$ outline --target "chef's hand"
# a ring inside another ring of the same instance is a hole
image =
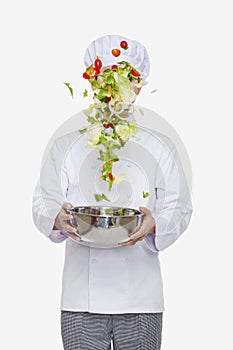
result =
[[[53,229],[57,229],[59,230],[63,229],[67,232],[68,236],[74,239],[74,240],[81,241],[81,238],[76,235],[75,236],[75,232],[78,232],[77,228],[73,226],[69,223],[69,220],[73,219],[73,217],[72,215],[67,213],[66,211],[67,209],[71,209],[73,206],[71,203],[65,202],[62,206],[60,211],[57,216],[55,220]]]
[[[155,220],[152,216],[151,211],[145,207],[139,207],[140,211],[142,211],[144,214],[142,223],[138,229],[130,234],[129,235],[129,236],[131,240],[125,243],[119,243],[120,246],[128,246],[136,244],[138,241],[142,241],[148,233],[152,233],[153,231],[155,234],[155,226],[156,228]]]

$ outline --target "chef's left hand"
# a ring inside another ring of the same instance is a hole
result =
[[[120,246],[128,246],[136,244],[139,241],[143,240],[148,233],[155,233],[155,229],[156,223],[155,225],[155,220],[152,216],[151,211],[145,207],[139,207],[139,210],[143,212],[144,214],[142,223],[139,228],[135,231],[129,234],[129,236],[131,240],[129,242],[123,243],[119,243]]]

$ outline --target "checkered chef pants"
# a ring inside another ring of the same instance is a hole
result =
[[[137,313],[115,314],[103,314],[84,312],[77,312],[61,310],[61,333],[63,342],[64,350],[111,350],[111,340],[113,341],[113,350],[160,350],[161,348],[162,325],[163,313]]]

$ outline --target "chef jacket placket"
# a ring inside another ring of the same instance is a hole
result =
[[[90,247],[89,264],[89,276],[88,295],[88,309],[91,310],[95,303],[94,300],[94,294],[91,292],[95,290],[95,279],[97,278],[98,274],[98,262],[99,264],[98,258],[97,258],[95,253],[95,249],[94,249]]]

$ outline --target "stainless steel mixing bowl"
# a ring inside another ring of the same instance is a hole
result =
[[[71,225],[77,227],[77,234],[82,240],[85,245],[96,247],[110,247],[119,246],[118,243],[128,242],[130,239],[128,235],[136,230],[142,223],[144,213],[136,209],[120,207],[102,206],[76,206],[66,211],[70,214],[72,214],[73,218],[70,222]]]

